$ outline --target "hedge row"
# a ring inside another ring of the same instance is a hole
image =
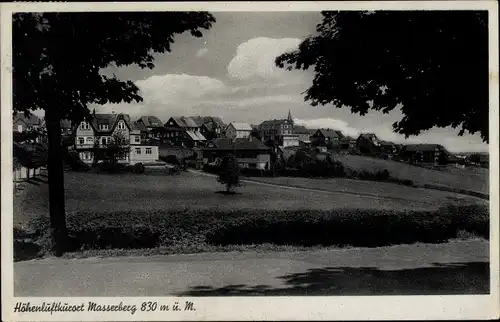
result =
[[[401,212],[377,210],[287,211],[237,210],[229,212],[213,211],[146,212],[92,213],[75,213],[67,216],[70,251],[78,251],[88,249],[131,249],[164,247],[195,248],[201,245],[237,245],[266,244],[308,246],[323,245],[344,245],[369,247],[420,242],[435,243],[444,242],[465,232],[488,239],[489,233],[489,215],[488,208],[484,206],[448,206],[435,211],[418,212],[414,211]],[[48,217],[36,218],[30,225],[36,229],[29,235],[18,228],[15,232],[15,239],[19,241],[28,238],[45,250],[50,250],[49,225]]]

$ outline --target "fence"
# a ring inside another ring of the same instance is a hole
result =
[[[39,168],[35,169],[31,169],[24,167],[22,167],[18,169],[13,171],[13,178],[14,188],[15,188],[20,184],[25,181],[34,177],[35,177],[41,173],[41,169]]]

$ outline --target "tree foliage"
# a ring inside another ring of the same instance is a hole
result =
[[[67,119],[77,124],[85,118],[92,119],[88,104],[125,103],[142,101],[138,87],[130,80],[122,80],[114,76],[105,76],[100,72],[105,68],[112,66],[119,67],[137,64],[141,68],[153,68],[155,54],[170,52],[175,35],[187,32],[196,37],[202,37],[201,29],[209,29],[215,20],[213,16],[205,12],[67,12],[47,12],[43,13],[15,13],[12,18],[13,26],[12,42],[13,56],[13,110],[28,113],[34,110],[41,109],[45,111],[48,142],[48,156],[49,206],[52,232],[56,255],[60,257],[65,251],[67,232],[65,216],[64,178],[61,141],[60,120]]]
[[[459,134],[470,133],[479,133],[484,141],[488,142],[488,122],[489,108],[488,87],[489,83],[488,62],[488,13],[484,11],[404,11],[352,12],[322,12],[322,22],[317,25],[317,33],[304,40],[296,51],[284,54],[276,58],[277,66],[289,69],[308,69],[313,66],[315,75],[312,86],[305,92],[305,99],[315,106],[330,104],[340,107],[349,107],[353,113],[364,115],[371,109],[387,113],[400,107],[404,117],[393,125],[393,130],[407,137],[435,127],[451,127],[460,129]]]
[[[128,12],[50,13],[18,13],[13,16],[13,60],[14,108],[19,111],[42,109],[56,109],[60,117],[75,121],[91,116],[87,105],[93,103],[98,104],[142,101],[138,87],[131,81],[105,76],[100,73],[102,69],[112,65],[119,67],[135,64],[142,68],[154,68],[154,54],[170,52],[175,35],[188,31],[195,37],[202,37],[201,29],[209,29],[215,20],[212,15],[204,12]]]
[[[226,192],[230,192],[232,188],[240,186],[240,182],[239,178],[240,174],[240,168],[237,159],[231,154],[226,156],[222,159],[220,173],[219,171],[218,182],[226,186]]]

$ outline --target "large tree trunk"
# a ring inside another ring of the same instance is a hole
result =
[[[65,212],[64,179],[64,173],[62,153],[60,122],[60,117],[49,110],[46,110],[48,141],[48,167],[49,201],[50,220],[51,224],[51,230],[54,247],[55,256],[61,256],[65,251],[67,239],[67,232]]]

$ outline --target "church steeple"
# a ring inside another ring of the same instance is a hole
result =
[[[290,109],[288,115],[287,120],[292,123],[293,123],[293,120],[292,115]]]

